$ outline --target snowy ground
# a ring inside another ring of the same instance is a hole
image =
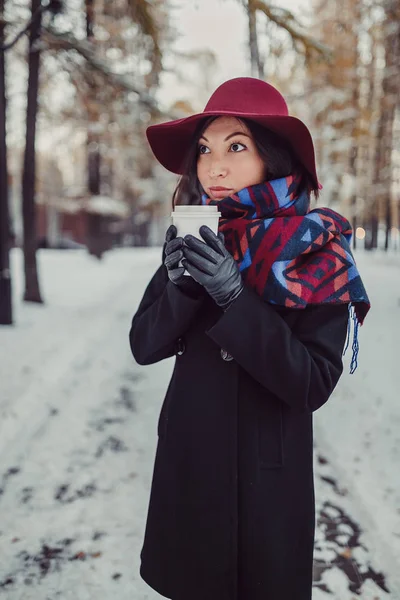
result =
[[[138,574],[139,558],[146,513],[156,440],[156,421],[173,364],[173,359],[148,367],[137,366],[130,354],[128,336],[130,321],[150,277],[160,262],[161,249],[114,250],[99,262],[80,251],[39,251],[41,279],[46,306],[30,306],[21,304],[21,254],[13,252],[15,328],[0,327],[0,508],[0,595],[13,600],[93,599],[154,600],[161,597],[144,584]],[[316,535],[314,600],[363,600],[400,599],[400,483],[399,471],[400,431],[399,379],[395,365],[400,328],[400,258],[356,254],[373,306],[360,335],[359,368],[353,376],[348,375],[349,354],[345,357],[346,371],[329,403],[315,414],[315,462],[318,530]]]

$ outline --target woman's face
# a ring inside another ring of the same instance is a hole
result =
[[[198,146],[197,177],[206,194],[213,200],[219,200],[235,193],[246,187],[264,182],[266,168],[259,154],[252,136],[247,126],[235,117],[219,117],[208,126],[199,139]]]

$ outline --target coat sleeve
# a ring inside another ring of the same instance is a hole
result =
[[[207,333],[216,343],[228,351],[238,363],[256,380],[264,387],[292,408],[301,411],[315,411],[326,402],[334,389],[343,370],[342,354],[347,334],[348,316],[348,305],[314,305],[301,310],[301,314],[292,330],[281,316],[252,290],[246,287],[231,306]]]
[[[190,286],[186,286],[184,291],[169,280],[165,266],[162,264],[151,280],[146,289],[137,311],[133,318],[129,336],[131,351],[137,363],[141,365],[148,365],[158,362],[175,354],[175,342],[186,332],[204,299],[204,293],[200,294]]]

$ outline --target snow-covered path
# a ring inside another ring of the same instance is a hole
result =
[[[342,486],[350,490],[357,506],[358,519],[369,532],[372,540],[370,551],[393,575],[393,584],[396,588],[396,598],[400,599],[400,410],[399,393],[400,385],[399,364],[400,316],[400,256],[394,254],[387,256],[383,253],[372,254],[360,252],[356,254],[356,260],[368,291],[372,308],[359,332],[360,351],[358,368],[354,375],[349,375],[350,348],[345,358],[345,370],[336,390],[325,407],[315,414],[314,425],[315,437],[334,467]]]
[[[156,421],[173,365],[173,359],[148,367],[136,366],[128,347],[129,323],[150,277],[160,261],[161,250],[157,249],[114,250],[99,263],[82,252],[40,251],[40,265],[46,306],[20,305],[21,281],[15,277],[15,328],[0,328],[0,447],[1,455],[0,478],[0,594],[11,600],[52,599],[154,600],[161,597],[141,582],[138,568],[156,440]],[[396,530],[399,535],[395,495],[399,494],[398,457],[391,447],[396,440],[395,423],[400,414],[395,402],[395,369],[386,373],[380,424],[387,420],[395,431],[392,437],[381,429],[376,433],[376,413],[355,422],[358,411],[365,411],[362,394],[374,396],[373,378],[365,382],[375,355],[367,349],[377,334],[399,336],[399,318],[391,324],[383,319],[388,309],[382,283],[398,272],[400,260],[383,266],[375,258],[372,265],[365,265],[366,284],[381,313],[382,331],[377,325],[361,331],[360,367],[355,376],[344,375],[333,400],[316,414],[316,473],[318,520],[315,560],[315,600],[327,599],[350,600],[360,596],[363,600],[400,599],[400,592],[396,590]],[[367,431],[371,435],[370,450],[375,460],[350,461],[361,453]],[[21,273],[21,255],[13,252],[14,275]],[[381,501],[378,531],[370,511]],[[390,302],[394,303],[392,319],[400,296],[392,285]],[[360,496],[371,487],[371,503],[360,504]],[[389,477],[393,477],[393,495],[384,496]],[[384,473],[377,467],[388,461]],[[353,435],[353,444],[347,443],[347,435]],[[361,475],[354,481],[356,467]],[[375,533],[380,544],[374,544]]]
[[[165,372],[165,365],[158,365],[150,372],[144,373],[133,363],[128,344],[129,321],[148,277],[148,269],[155,259],[122,253],[107,255],[108,264],[93,263],[85,254],[43,256],[43,281],[48,275],[48,307],[28,306],[18,316],[18,329],[1,331],[1,365],[6,361],[6,392],[0,438],[2,473],[2,516],[0,546],[0,585],[9,598],[72,598],[81,600],[99,598],[153,598],[138,576],[138,553],[150,482],[154,444],[154,423],[163,393],[163,380],[154,376],[158,368]]]

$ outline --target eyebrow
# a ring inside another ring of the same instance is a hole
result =
[[[230,134],[224,139],[224,142],[229,140],[229,139],[238,135],[242,135],[247,137],[250,138],[251,136],[241,131],[237,131]],[[203,135],[198,139],[203,139],[208,142],[210,141]]]

